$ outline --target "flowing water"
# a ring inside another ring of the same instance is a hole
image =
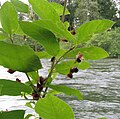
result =
[[[69,79],[64,76],[61,75],[57,76],[57,80],[56,80],[52,83],[59,84],[64,84],[68,86],[73,87],[79,90],[83,93],[84,97],[84,100],[80,101],[79,102],[76,98],[64,95],[60,95],[59,97],[65,101],[73,108],[75,115],[75,119],[97,119],[103,117],[105,117],[109,119],[120,119],[120,59],[103,59],[105,60],[94,61],[90,62],[92,66],[88,69],[83,71],[79,71],[79,73],[75,74],[73,79]],[[35,112],[29,108],[25,107],[24,105],[27,101],[20,97],[15,97],[1,96],[0,99],[0,110],[5,110],[24,109],[28,110],[25,112],[35,114]],[[26,79],[25,75],[22,74],[18,72],[15,72],[14,75],[9,74],[5,71],[8,71],[2,67],[0,69],[0,78],[3,79],[12,79],[14,80],[19,77],[22,81],[23,83]],[[43,76],[47,73],[47,68],[50,67],[45,64],[46,60],[41,61],[44,65],[46,69],[41,70],[40,72]]]

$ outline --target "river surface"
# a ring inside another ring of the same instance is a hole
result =
[[[52,83],[59,84],[64,84],[68,86],[73,87],[79,90],[83,93],[84,97],[83,101],[78,101],[76,98],[64,95],[60,95],[59,97],[65,101],[73,108],[75,115],[75,119],[97,119],[103,117],[105,117],[109,119],[120,119],[120,59],[103,59],[105,60],[94,61],[90,62],[92,66],[88,69],[83,71],[79,71],[79,73],[75,74],[73,79],[69,79],[62,75],[57,76],[57,79]],[[20,97],[19,96],[15,97],[1,96],[0,99],[0,110],[4,110],[25,109],[27,113],[31,113],[31,111],[34,115],[35,113],[33,110],[29,108],[24,106],[27,101]],[[0,79],[10,79],[14,80],[18,78],[24,82],[27,80],[25,75],[21,73],[17,72],[16,72],[12,75],[7,73],[7,69],[0,67]],[[47,72],[48,74],[47,70],[49,66],[47,63],[49,64],[49,60],[43,60],[42,62],[44,65],[45,69],[40,70],[40,73],[44,76]]]

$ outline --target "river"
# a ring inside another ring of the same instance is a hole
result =
[[[88,69],[83,71],[79,71],[79,73],[75,74],[73,79],[69,79],[64,76],[60,75],[56,77],[58,78],[52,83],[59,84],[64,84],[68,86],[73,87],[79,90],[83,93],[84,97],[83,101],[78,101],[76,98],[64,95],[60,95],[59,97],[65,101],[73,108],[75,115],[75,119],[95,119],[103,117],[105,117],[109,119],[120,119],[120,59],[105,59],[103,60],[95,61],[91,61],[91,67]],[[35,112],[29,108],[24,106],[24,105],[27,101],[20,97],[19,96],[15,97],[1,96],[0,99],[0,110],[26,109],[26,113],[31,113],[35,114]],[[10,79],[14,80],[18,78],[24,82],[25,82],[26,78],[24,74],[17,72],[16,72],[12,75],[7,73],[7,69],[0,67],[0,78],[3,79]],[[47,70],[49,66],[46,62],[47,61],[49,65],[49,61],[47,60],[43,60],[42,63],[44,64],[45,68],[45,69],[39,71],[43,75],[47,74]]]

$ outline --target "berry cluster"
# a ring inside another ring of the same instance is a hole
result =
[[[66,77],[73,78],[73,73],[77,73],[78,72],[78,68],[76,67],[71,69],[70,68],[70,72],[66,75],[68,76]],[[83,54],[81,54],[79,53],[76,58],[75,63],[77,62],[80,63],[84,58],[83,59]]]
[[[44,85],[44,81],[45,81],[43,77],[41,76],[40,76],[37,82],[37,86],[34,88],[36,88],[36,92],[35,90],[32,94],[34,100],[38,100],[40,98],[40,94],[42,91],[44,86],[42,85]]]
[[[73,73],[77,73],[78,72],[78,68],[76,67],[71,69],[70,70],[69,74],[67,74],[67,77],[72,78],[73,78]]]

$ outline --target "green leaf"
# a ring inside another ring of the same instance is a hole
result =
[[[31,72],[29,72],[28,75],[32,78],[32,82],[35,84],[36,84],[39,78],[39,76],[37,72],[35,71]]]
[[[28,5],[18,0],[11,0],[11,1],[14,5],[16,9],[18,12],[29,13],[29,9]]]
[[[36,0],[29,0],[29,2],[32,6],[33,10],[38,14],[41,19],[51,20],[53,22],[60,21],[60,18],[56,11],[52,6],[47,0],[38,0],[40,1]]]
[[[42,58],[47,59],[48,59],[52,57],[53,56],[49,55],[46,51],[42,51],[38,52],[35,52],[37,56],[41,59],[44,59]]]
[[[35,109],[35,110],[42,118],[47,119],[74,119],[74,115],[72,110],[70,106],[60,99],[56,97],[51,95],[47,95],[45,98],[41,99],[40,98],[36,104]]]
[[[76,97],[80,100],[82,99],[82,95],[80,91],[76,89],[71,88],[64,85],[49,85],[50,88],[57,91],[64,93],[71,96],[75,96]]]
[[[0,32],[0,40],[5,40],[9,38],[9,36],[5,33]]]
[[[55,68],[58,73],[65,75],[69,73],[71,68],[73,68],[75,66],[75,62],[73,61],[64,61],[59,64],[57,64]]]
[[[35,115],[29,114],[23,119],[31,119],[29,118]]]
[[[25,110],[15,110],[11,111],[1,111],[0,114],[0,119],[24,119]]]
[[[0,86],[2,86],[2,87],[1,91],[0,96],[2,95],[6,95],[15,96],[21,95],[21,91],[22,92],[28,93],[28,94],[32,92],[32,91],[31,87],[19,82],[9,80],[1,79],[0,80]]]
[[[77,48],[68,53],[65,57],[68,58],[77,58],[75,57],[79,54],[77,53],[83,54],[83,57],[87,60],[97,60],[105,58],[109,56],[109,54],[103,49],[99,47],[93,46],[92,47],[82,48]]]
[[[34,51],[30,48],[25,46],[22,46],[11,44],[6,43],[1,41],[0,44],[0,65],[5,66],[3,67],[9,68],[15,71],[26,72],[30,72],[35,71],[41,68],[42,68],[39,58],[35,55]]]
[[[63,6],[60,4],[53,2],[50,3],[52,6],[56,11],[59,16],[61,16],[63,13],[64,6]],[[67,10],[69,9],[66,9],[65,14],[66,15],[71,13]]]
[[[48,53],[51,55],[56,56],[59,51],[59,44],[56,38],[52,32],[48,31],[48,30],[41,27],[34,23],[30,22],[20,22],[21,27],[24,32],[25,33],[33,38],[39,42],[40,42],[41,45],[43,45],[47,52]]]
[[[95,20],[88,22],[80,26],[81,27],[77,30],[78,42],[78,43],[82,43],[90,40],[92,36],[96,33],[100,33],[105,31],[112,27],[112,25],[116,22],[114,22],[110,20]]]
[[[80,53],[82,53],[85,59],[90,60],[97,60],[105,58],[109,56],[109,54],[103,49],[102,48],[93,46],[94,47],[82,48],[80,49]]]
[[[61,22],[55,22],[57,23],[50,21],[52,20],[40,20],[33,22],[41,27],[45,28],[46,29],[47,29],[53,33],[54,33],[54,34],[57,38],[68,39],[66,40],[71,41],[75,42],[76,40],[74,36],[72,36],[72,34],[66,29],[65,25]]]
[[[81,63],[77,63],[77,68],[83,70],[88,69],[90,66],[89,62],[83,61]]]
[[[18,18],[15,8],[13,4],[9,2],[5,2],[2,6],[0,10],[0,14],[1,24],[3,28],[6,33],[11,34],[15,33],[16,29],[17,31],[18,25]]]

